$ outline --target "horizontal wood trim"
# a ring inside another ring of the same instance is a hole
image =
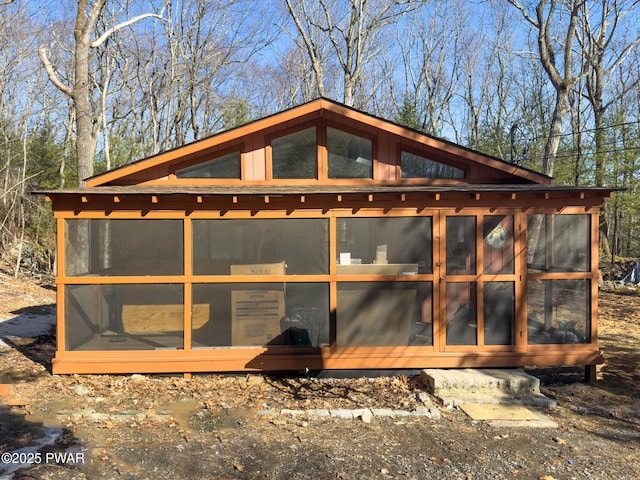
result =
[[[165,205],[161,201],[150,210],[142,209],[105,209],[105,205],[97,205],[95,210],[86,209],[79,211],[71,209],[60,209],[55,211],[55,218],[60,219],[219,219],[302,218],[359,217],[377,216],[396,217],[432,216],[436,213],[454,208],[457,215],[512,215],[518,207],[489,208],[483,207],[446,206],[446,202],[440,202],[436,205],[408,206],[409,198],[406,202],[399,201],[371,205],[367,200],[351,205],[345,200],[329,204],[314,204],[312,197],[306,195],[303,203],[297,198],[296,203],[291,205],[291,209],[282,209],[282,205],[276,205],[278,198],[272,198],[269,205],[260,201],[260,210],[251,210],[251,205],[233,204],[230,198],[227,210],[220,210],[220,205],[209,205],[206,199],[201,203],[197,203],[197,199],[187,204]],[[600,208],[566,207],[563,212],[567,214],[597,214]],[[553,207],[526,209],[525,214],[547,214],[554,213]]]
[[[446,368],[511,368],[529,366],[590,365],[601,364],[604,360],[601,351],[590,349],[571,351],[548,350],[539,352],[483,352],[439,353],[429,352],[428,346],[423,353],[408,353],[413,347],[375,350],[369,349],[353,349],[332,353],[327,349],[314,354],[277,353],[265,349],[247,350],[204,351],[200,350],[159,352],[59,352],[53,360],[53,374],[65,374],[172,373],[294,370],[302,370],[306,367],[313,370],[332,369],[397,369]]]
[[[185,185],[169,184],[168,182],[142,185],[102,186],[91,188],[80,188],[36,191],[35,194],[58,195],[173,195],[181,194],[186,195],[202,194],[207,195],[289,195],[312,194],[403,193],[438,193],[449,194],[462,193],[470,194],[481,193],[502,194],[504,199],[511,199],[511,193],[536,196],[536,198],[548,200],[559,199],[566,195],[574,195],[580,200],[585,200],[589,196],[602,197],[622,189],[614,187],[583,187],[514,183],[458,183],[450,181],[446,183],[424,181],[420,183],[405,181],[385,181],[369,179],[332,179],[325,182],[303,180],[292,183],[284,180],[276,181],[256,181],[220,180],[214,184],[198,185]]]
[[[302,194],[291,197],[269,196],[267,203],[264,197],[250,198],[239,196],[230,196],[223,200],[211,199],[205,196],[194,196],[166,201],[160,196],[157,203],[141,199],[127,199],[123,202],[113,203],[109,200],[99,200],[81,204],[77,198],[57,199],[54,203],[54,213],[57,218],[281,218],[312,217],[344,214],[349,216],[386,215],[410,216],[429,215],[433,212],[453,208],[458,215],[472,215],[478,212],[497,215],[502,211],[494,206],[498,200],[483,199],[470,206],[453,197],[441,196],[440,200],[434,199],[437,195],[429,197],[415,197],[406,193],[402,200],[402,194],[383,195],[373,194],[373,201],[366,195],[359,198],[350,198],[345,195],[336,195],[329,199],[316,197],[310,194]],[[504,208],[518,209],[527,214],[543,214],[556,213],[555,204],[551,203],[531,205],[524,203],[515,203]],[[574,209],[564,208],[562,213],[593,213],[598,211],[600,204],[579,206]]]
[[[293,274],[291,275],[210,275],[148,276],[144,275],[136,276],[58,276],[56,285],[73,285],[146,284],[167,284],[196,283],[227,284],[238,283],[311,283],[346,282],[434,282],[434,274],[377,275],[332,275],[328,274],[308,275]],[[501,281],[508,281],[508,279],[500,278]]]
[[[533,273],[531,272],[527,273],[527,278],[530,280],[564,280],[587,279],[591,279],[598,278],[598,271],[592,272],[547,272]]]
[[[92,275],[80,276],[59,276],[56,280],[57,285],[103,285],[118,284],[180,284],[185,283],[186,279],[185,275],[167,276],[150,276],[146,275],[134,276],[96,276]]]

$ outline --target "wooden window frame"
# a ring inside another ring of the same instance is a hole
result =
[[[172,184],[185,185],[229,184],[242,183],[246,179],[245,154],[245,143],[235,143],[216,151],[211,155],[203,155],[171,166],[168,178]],[[237,152],[240,156],[240,178],[177,178],[176,172],[185,168],[212,161],[225,156]]]
[[[322,121],[323,138],[324,142],[322,146],[324,151],[324,163],[322,180],[330,184],[341,185],[348,184],[367,184],[379,182],[378,163],[378,135],[367,132],[348,125],[344,125],[331,121]],[[372,170],[371,177],[367,178],[363,177],[339,178],[329,178],[329,170],[328,133],[328,128],[341,131],[351,135],[371,141],[372,147]]]
[[[454,164],[449,161],[443,160],[437,155],[431,155],[425,156],[425,151],[421,149],[409,145],[405,143],[399,142],[396,147],[395,180],[404,184],[423,184],[426,182],[432,184],[468,184],[469,170],[468,166]],[[422,158],[461,170],[463,173],[463,178],[431,178],[427,177],[423,178],[406,178],[402,177],[402,152],[404,152],[422,157]]]
[[[281,185],[307,185],[311,183],[327,185],[350,185],[380,183],[378,169],[378,135],[366,132],[355,127],[344,125],[334,121],[323,119],[313,120],[273,132],[265,137],[265,181],[272,184]],[[273,160],[271,142],[275,139],[313,127],[316,126],[317,158],[317,178],[299,179],[273,178]],[[333,179],[328,177],[328,161],[327,132],[328,127],[371,141],[372,145],[372,178],[341,178]]]
[[[265,178],[267,182],[277,184],[295,185],[300,184],[317,183],[321,178],[322,169],[321,164],[321,156],[320,139],[322,127],[322,122],[314,120],[306,122],[281,130],[271,133],[265,137]],[[272,141],[276,139],[312,128],[314,126],[316,130],[316,178],[273,178],[273,164]]]
[[[587,292],[588,296],[587,303],[587,308],[590,318],[587,324],[589,337],[585,343],[571,344],[560,344],[563,350],[568,352],[579,351],[598,344],[598,332],[597,328],[598,318],[598,290],[599,260],[598,249],[599,227],[599,212],[594,212],[592,208],[572,207],[565,207],[562,211],[545,209],[532,209],[526,212],[526,215],[532,214],[555,215],[569,214],[586,215],[590,217],[590,239],[591,243],[589,270],[582,272],[526,272],[526,280],[582,280],[589,281]],[[554,344],[528,344],[528,332],[526,328],[523,335],[523,340],[526,345],[526,352],[542,352],[558,346]],[[528,314],[528,299],[526,309]]]

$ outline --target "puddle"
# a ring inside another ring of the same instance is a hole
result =
[[[9,453],[7,452],[3,453],[2,460],[0,463],[0,480],[12,480],[14,472],[20,469],[30,467],[35,464],[43,463],[45,454],[40,453],[39,450],[49,445],[53,445],[63,432],[62,428],[54,427],[44,427],[44,434],[42,438],[37,439],[35,445],[24,447],[13,451]],[[8,462],[5,462],[5,455],[9,455],[10,457]]]
[[[233,408],[229,409],[222,409],[213,411],[203,410],[196,412],[192,418],[191,424],[193,429],[205,432],[209,432],[223,430],[230,430],[242,428],[248,419],[256,417],[257,413],[255,410],[243,408]]]
[[[4,371],[0,372],[0,384],[8,384],[19,383],[23,375],[9,370],[10,371]]]
[[[190,430],[190,422],[191,418],[199,408],[196,401],[192,399],[183,399],[167,405],[167,411],[171,413],[182,430]]]
[[[68,415],[77,409],[80,402],[75,398],[68,396],[63,396],[58,399],[53,401],[46,406],[46,408],[38,409],[31,409],[29,413],[25,416],[28,420],[45,424],[49,424],[59,422],[59,416],[64,415]]]
[[[22,478],[16,471],[33,467],[42,464],[62,464],[75,465],[84,464],[88,459],[83,445],[79,444],[73,433],[60,424],[59,414],[77,408],[78,400],[71,397],[64,396],[51,403],[41,410],[37,408],[30,409],[26,415],[10,414],[9,419],[14,418],[16,423],[14,430],[26,435],[28,431],[33,431],[33,436],[39,436],[34,440],[30,441],[31,445],[3,452],[0,464],[0,480],[11,480],[17,475]]]
[[[255,410],[244,408],[224,408],[217,410],[203,410],[195,400],[191,399],[184,399],[179,401],[169,404],[162,413],[167,413],[172,415],[182,430],[199,431],[203,431],[208,432],[229,429],[237,429],[242,427],[247,419],[258,416]]]

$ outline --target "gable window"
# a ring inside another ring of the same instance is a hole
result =
[[[400,159],[401,165],[402,178],[423,178],[446,179],[459,179],[464,178],[464,170],[435,161],[419,155],[402,150]]]
[[[328,168],[328,177],[333,179],[342,178],[372,178],[373,168],[372,140],[357,136],[344,131],[328,127],[327,132]]]
[[[274,179],[302,179],[317,178],[317,142],[316,127],[311,127],[291,134],[276,138],[271,141],[272,173]]]
[[[227,178],[236,179],[240,179],[241,175],[240,158],[240,152],[236,151],[195,165],[178,170],[175,174],[177,178],[213,178],[222,179]]]

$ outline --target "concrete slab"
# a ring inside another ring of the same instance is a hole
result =
[[[437,398],[445,407],[460,407],[465,404],[473,403],[492,404],[523,404],[552,409],[557,406],[556,401],[541,394],[539,379],[520,370],[490,369],[426,369],[421,372],[421,378],[428,392]]]
[[[486,423],[492,427],[499,428],[544,428],[555,429],[559,428],[557,424],[548,418],[540,414],[540,418],[533,420],[490,420]]]
[[[458,370],[436,369],[428,369],[421,372],[421,378],[432,394],[444,391],[458,390],[479,392],[485,390],[490,390],[494,392],[504,392],[514,395],[540,394],[540,380],[520,370],[490,369],[464,369]]]
[[[470,404],[462,405],[461,409],[474,420],[535,420],[538,418],[534,411],[522,405],[512,404]]]
[[[483,421],[493,427],[500,428],[558,428],[558,425],[546,416],[539,412],[522,405],[510,404],[466,404],[460,408],[475,421]]]

